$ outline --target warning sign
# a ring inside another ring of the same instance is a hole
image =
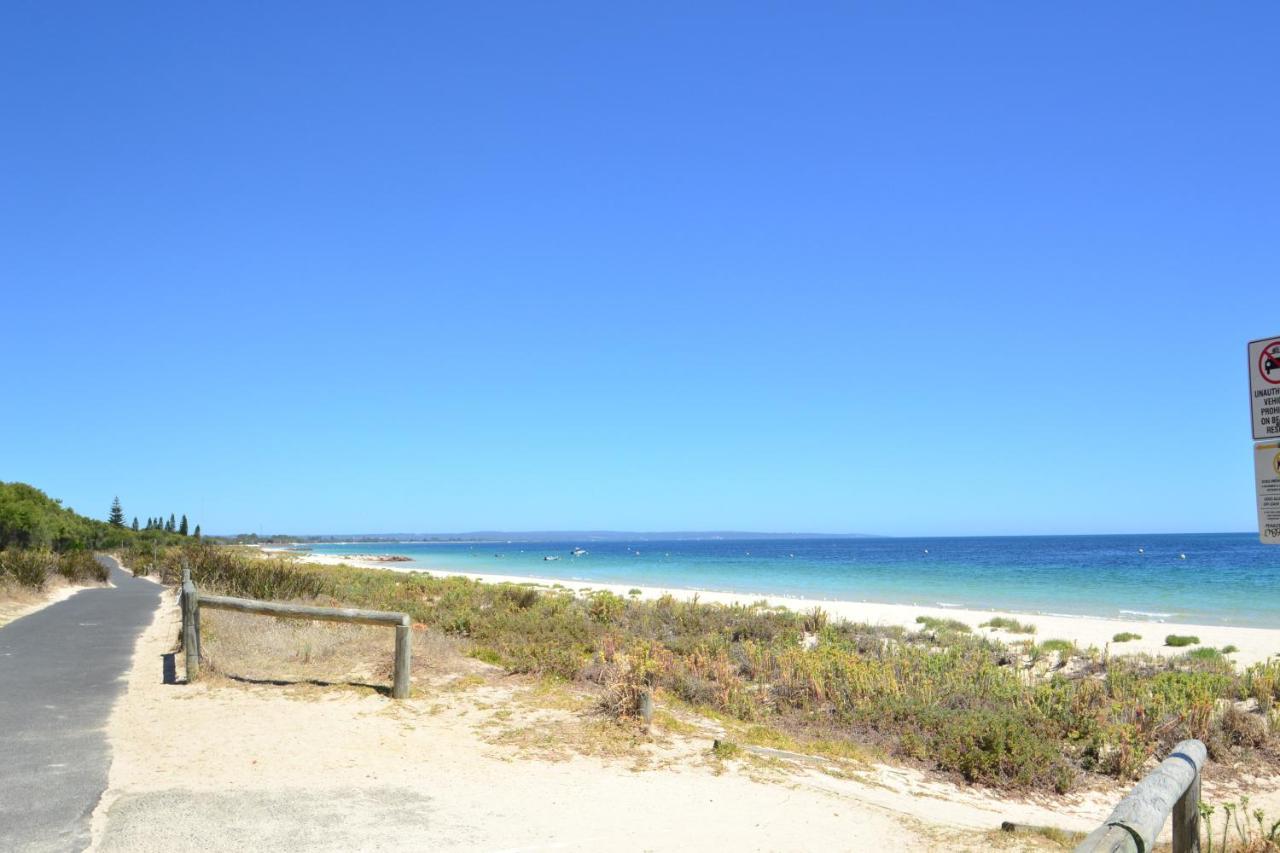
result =
[[[1255,471],[1257,487],[1257,502],[1260,538],[1263,544],[1280,544],[1280,443],[1263,443],[1255,446]]]
[[[1248,344],[1248,352],[1253,439],[1280,438],[1280,337],[1253,341]]]

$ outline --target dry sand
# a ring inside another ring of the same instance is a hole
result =
[[[1037,837],[992,835],[1002,820],[1080,830],[1092,829],[1124,791],[1119,786],[1062,798],[1043,796],[1026,801],[962,786],[925,772],[876,764],[818,767],[755,758],[720,761],[708,747],[722,731],[715,722],[684,718],[684,725],[658,720],[651,738],[610,735],[624,729],[593,716],[569,688],[504,675],[472,660],[453,666],[415,663],[414,699],[397,703],[367,689],[239,684],[214,677],[193,685],[164,683],[165,666],[181,682],[181,656],[172,659],[181,620],[172,592],[166,592],[154,622],[139,640],[127,690],[114,710],[108,733],[113,753],[108,789],[93,817],[94,849],[103,851],[274,850],[818,850],[944,850],[1047,849]],[[1280,804],[1255,795],[1255,803],[1275,811]],[[1206,798],[1235,796],[1208,785]]]
[[[640,588],[640,598],[650,599],[668,595],[687,600],[696,595],[702,603],[749,604],[765,599],[771,604],[802,612],[818,606],[836,618],[876,625],[897,625],[918,630],[917,617],[923,615],[957,620],[1004,640],[1026,639],[1028,635],[979,628],[980,624],[1000,615],[1037,626],[1034,640],[1067,639],[1082,647],[1109,647],[1112,654],[1143,653],[1165,656],[1185,653],[1189,649],[1164,646],[1167,634],[1196,635],[1202,644],[1219,648],[1234,644],[1240,650],[1229,657],[1242,666],[1280,656],[1280,629],[1180,624],[1153,621],[1033,614],[909,605],[809,599],[671,588],[637,587],[630,585],[561,580],[428,569],[429,574],[463,576],[485,582],[534,583],[548,586],[554,582],[573,590],[607,590],[626,596],[631,589]],[[342,564],[396,571],[415,571],[409,568],[322,555],[302,554],[299,559],[324,564]],[[1140,635],[1143,639],[1119,643],[1111,642],[1114,635],[1123,631]]]

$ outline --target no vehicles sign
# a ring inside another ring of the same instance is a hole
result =
[[[1280,337],[1252,341],[1248,345],[1248,352],[1253,438],[1257,440],[1280,437]]]
[[[1255,446],[1255,472],[1257,484],[1257,503],[1260,538],[1263,544],[1280,544],[1280,443],[1263,443]]]

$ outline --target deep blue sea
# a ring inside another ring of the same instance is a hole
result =
[[[377,553],[402,554],[414,560],[387,567],[448,570],[576,580],[826,599],[945,606],[1179,622],[1280,628],[1280,547],[1262,546],[1254,534],[1166,534],[1087,536],[737,540],[508,542],[440,543],[329,543],[303,546],[324,554]],[[587,549],[586,556],[570,556],[573,548]]]

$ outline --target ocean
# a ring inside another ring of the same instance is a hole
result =
[[[737,539],[531,542],[505,541],[476,542],[328,543],[300,546],[321,554],[379,553],[408,555],[413,562],[388,564],[388,568],[438,570],[527,576],[545,579],[627,584],[781,596],[1147,620],[1162,622],[1280,628],[1280,547],[1262,546],[1254,533],[1016,537],[803,539]],[[571,556],[574,548],[586,549],[587,555]]]

